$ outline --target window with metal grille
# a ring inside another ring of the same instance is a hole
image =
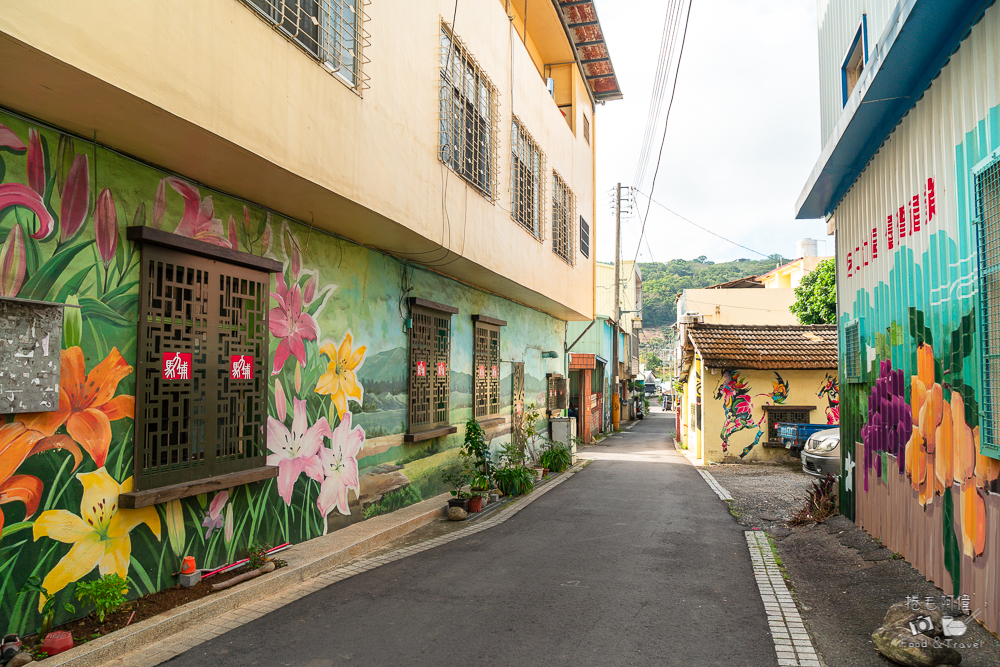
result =
[[[252,470],[266,471],[266,425],[269,385],[269,335],[268,330],[270,279],[267,272],[281,268],[278,263],[231,251],[217,252],[249,258],[245,264],[235,264],[143,242],[140,282],[136,393],[134,476],[137,492],[186,485],[210,478],[246,476]],[[160,236],[175,237],[149,228],[131,228],[129,238]],[[254,480],[231,480],[233,485]],[[190,245],[208,245],[184,239]],[[189,495],[178,492],[173,497]]]
[[[408,434],[435,434],[442,429],[455,433],[456,427],[450,427],[450,359],[451,315],[458,312],[457,308],[417,298],[410,297],[412,325],[410,329],[409,378],[409,423]]]
[[[811,419],[810,413],[815,408],[807,406],[784,406],[780,407],[770,406],[766,406],[767,418],[767,443],[781,443],[778,432],[778,425],[782,423],[810,423]]]
[[[981,346],[981,366],[982,387],[980,403],[980,420],[982,435],[980,442],[981,454],[1000,459],[1000,443],[997,439],[997,428],[1000,423],[1000,159],[996,158],[975,173],[976,199],[978,228],[979,290],[978,298],[982,336]]]
[[[586,113],[582,113],[583,124],[583,135],[589,146],[590,143],[590,122]]]
[[[560,374],[550,373],[546,375],[548,393],[547,398],[546,409],[551,413],[557,412],[568,408],[569,393],[567,385],[567,379]]]
[[[483,419],[500,415],[500,327],[507,325],[505,321],[479,315],[473,315],[474,330],[473,385],[474,414],[477,419]]]
[[[544,155],[518,119],[514,117],[512,121],[511,152],[511,217],[539,240],[543,240],[543,188],[545,168],[545,160]]]
[[[496,161],[495,148],[497,132],[497,98],[496,89],[460,40],[453,37],[448,26],[442,24],[440,47],[439,122],[439,156],[442,161],[477,189],[483,195],[493,202],[496,191]]]
[[[580,215],[580,251],[585,257],[589,258],[590,248],[590,227],[586,220]]]
[[[860,335],[860,321],[855,320],[845,325],[844,334],[845,351],[844,358],[844,378],[847,383],[859,383],[863,382],[862,354]]]
[[[572,266],[575,262],[575,254],[571,251],[574,246],[573,231],[575,227],[572,223],[575,216],[575,197],[557,171],[553,171],[552,226],[552,251]]]
[[[363,85],[362,62],[364,48],[367,44],[367,34],[364,30],[363,0],[243,0],[244,3],[254,8],[258,14],[292,41],[322,63],[325,69],[343,79],[352,89],[359,90]]]

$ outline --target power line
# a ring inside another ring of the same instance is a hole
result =
[[[770,259],[770,256],[741,244],[721,235],[703,226],[696,223],[674,211],[651,197],[645,193],[639,191],[650,203],[654,203],[665,210],[682,220],[712,235],[729,243],[737,246],[761,256]]]
[[[655,184],[662,158],[662,155],[669,123],[669,119],[676,93],[676,89],[679,76],[679,72],[682,60],[691,11],[691,1],[689,0],[687,13],[678,56],[677,66],[675,71],[672,89],[664,123],[664,129],[655,170],[653,176],[650,189],[651,192],[655,191]],[[633,261],[637,261],[638,254],[644,232],[645,224],[648,219],[649,211],[652,200],[650,197],[640,234],[640,243],[637,247],[636,255]]]

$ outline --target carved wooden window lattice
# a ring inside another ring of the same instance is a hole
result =
[[[512,365],[512,373],[511,377],[512,385],[512,429],[514,444],[521,449],[525,446],[526,440],[524,419],[525,401],[525,375],[523,362],[514,362]]]
[[[497,416],[500,412],[500,327],[505,326],[507,322],[480,315],[473,316],[474,342],[473,375],[474,413],[477,420]]]
[[[450,425],[450,360],[451,314],[459,311],[455,308],[411,297],[411,317],[409,365],[409,434],[418,433]]]
[[[265,466],[269,365],[268,317],[269,276],[266,272],[143,243],[140,295],[134,476],[137,490],[146,490],[259,468]],[[234,365],[244,369],[237,374]]]
[[[780,442],[778,431],[778,424],[783,423],[810,423],[810,413],[813,408],[809,407],[788,407],[782,408],[771,406],[767,406],[767,441],[774,443]]]
[[[547,374],[547,401],[546,408],[551,413],[560,411],[568,408],[568,394],[567,379],[560,374],[553,374]]]

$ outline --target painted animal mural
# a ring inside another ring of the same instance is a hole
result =
[[[826,409],[827,425],[838,425],[840,420],[839,417],[839,381],[838,376],[827,374],[821,386],[817,396],[822,398],[825,395],[828,401],[828,405]]]
[[[768,397],[763,404],[782,404],[788,398],[789,384],[775,371],[776,381],[772,382],[772,390],[751,396],[749,383],[741,377],[739,370],[724,370],[714,393],[715,400],[722,400],[725,416],[725,423],[720,434],[724,453],[728,452],[729,438],[739,431],[758,428],[753,441],[742,450],[739,458],[744,458],[759,442],[764,432],[763,425],[766,418],[766,413],[754,422],[754,401],[761,397]]]

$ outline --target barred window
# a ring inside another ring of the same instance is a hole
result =
[[[582,113],[583,123],[583,131],[584,137],[589,146],[591,140],[590,137],[590,123],[586,113]]]
[[[511,214],[512,218],[539,240],[543,239],[543,193],[544,155],[516,117],[512,121],[511,156]]]
[[[552,226],[552,251],[572,266],[575,262],[575,255],[572,251],[574,247],[573,236],[575,209],[575,197],[557,171],[553,171]]]
[[[409,427],[403,441],[416,442],[456,432],[458,428],[450,425],[450,362],[451,316],[459,310],[450,306],[414,297],[409,297],[412,324],[410,334],[408,400]]]
[[[480,315],[473,315],[474,338],[473,357],[473,371],[474,413],[477,420],[482,420],[497,417],[500,413],[500,328],[506,325],[506,321]]]
[[[340,77],[354,89],[360,89],[363,82],[361,67],[363,57],[362,50],[367,40],[363,28],[363,0],[243,0],[268,22],[323,64],[328,71]]]
[[[589,258],[590,250],[590,227],[586,220],[580,215],[580,251],[585,257]]]
[[[980,445],[981,453],[992,458],[1000,458],[1000,440],[997,433],[1000,422],[1000,339],[1000,161],[993,160],[975,175],[976,201],[978,228],[979,284],[978,302],[982,329],[981,336],[981,369],[982,393],[979,412],[982,430]]]
[[[441,160],[490,200],[494,201],[496,168],[495,159],[497,100],[496,89],[460,40],[453,39],[448,26],[441,25],[439,121],[439,155]]]

